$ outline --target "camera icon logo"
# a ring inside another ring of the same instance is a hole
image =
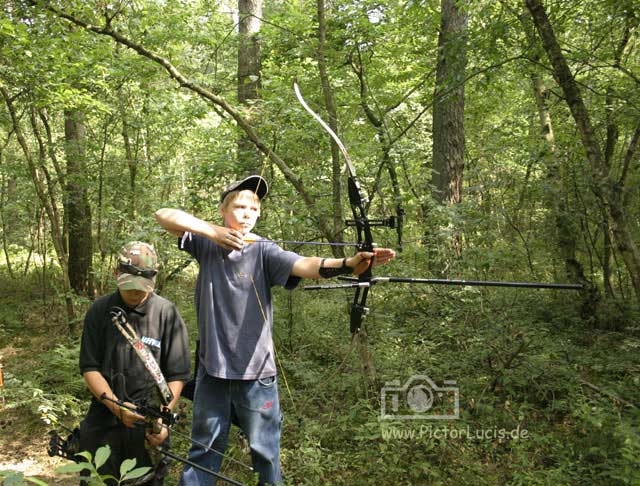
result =
[[[459,418],[459,390],[455,380],[445,380],[440,387],[427,375],[412,375],[402,386],[399,380],[394,380],[386,383],[381,389],[381,411],[380,420],[450,420]]]

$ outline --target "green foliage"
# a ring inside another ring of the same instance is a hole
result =
[[[54,306],[48,306],[48,314],[43,316],[44,308],[40,309],[40,303],[33,303],[27,314],[22,303],[26,288],[14,289],[8,294],[14,296],[13,303],[5,306],[4,316],[15,316],[23,324],[18,328],[9,328],[5,330],[6,340],[12,344],[5,348],[11,353],[25,353],[21,360],[3,355],[4,387],[0,389],[0,394],[3,398],[3,406],[4,410],[27,411],[35,417],[39,417],[49,424],[56,424],[64,417],[79,418],[86,409],[88,393],[78,369],[79,342],[65,339],[53,340],[47,329],[53,330],[58,326],[64,326],[63,322],[56,323],[54,319],[60,319],[63,314]],[[27,346],[23,351],[21,346]]]
[[[327,69],[337,106],[339,134],[349,149],[364,189],[371,196],[371,217],[389,216],[400,201],[406,210],[403,254],[377,274],[499,280],[566,281],[567,270],[559,223],[564,222],[586,278],[595,285],[598,296],[504,289],[375,286],[371,291],[368,333],[377,378],[373,384],[363,377],[358,349],[349,345],[347,318],[352,292],[307,293],[276,290],[276,349],[292,392],[280,391],[285,411],[283,464],[290,484],[599,484],[615,486],[638,483],[638,417],[629,404],[638,405],[638,309],[628,269],[618,247],[609,245],[610,233],[573,117],[551,75],[542,49],[527,37],[522,2],[462,2],[468,14],[468,69],[447,82],[465,82],[465,166],[462,203],[450,208],[435,204],[431,196],[432,108],[435,101],[440,1],[388,2],[339,0],[327,3]],[[105,37],[72,25],[41,8],[19,0],[0,6],[0,86],[7,88],[16,106],[30,151],[41,165],[39,173],[57,210],[64,204],[64,111],[81,109],[87,117],[86,171],[76,181],[88,190],[94,239],[93,278],[100,295],[113,289],[114,254],[125,241],[139,239],[155,243],[160,255],[159,292],[177,302],[195,341],[197,325],[192,303],[195,269],[151,217],[158,207],[179,207],[218,224],[217,195],[236,174],[238,127],[228,114],[176,84],[160,66]],[[271,184],[257,232],[276,239],[318,239],[320,218],[346,206],[334,208],[329,139],[296,103],[290,86],[296,78],[310,104],[322,114],[324,100],[318,72],[317,3],[308,0],[263,2],[260,99],[247,107],[236,103],[237,25],[225,2],[58,2],[69,12],[98,27],[109,17],[113,29],[173,63],[190,81],[225,98],[292,171],[285,176],[267,156],[260,168]],[[3,101],[0,111],[0,304],[0,349],[5,355],[4,410],[59,421],[81,415],[89,399],[77,370],[78,337],[64,338],[62,269],[55,260],[49,217],[40,206],[21,146]],[[610,172],[618,178],[637,124],[639,103],[637,14],[632,0],[595,2],[544,2],[556,33],[590,111],[597,138],[610,141]],[[458,382],[462,415],[451,427],[527,429],[530,437],[516,441],[385,437],[379,418],[382,385],[418,374]],[[640,241],[637,154],[629,159],[625,209],[633,241]],[[553,158],[540,135],[539,114],[531,86],[536,74],[547,88],[546,100],[555,136]],[[374,235],[381,246],[396,246],[395,233],[381,230]],[[316,205],[312,211],[290,181],[299,179]],[[73,296],[79,320],[89,301]],[[392,191],[391,167],[396,170],[399,202]],[[460,236],[462,256],[456,256],[451,239]],[[615,54],[626,35],[630,41],[619,60]],[[323,255],[318,249],[289,248],[307,255]],[[44,108],[51,138],[40,117]],[[350,228],[342,236],[349,241],[354,235]],[[186,453],[187,440],[177,446]]]
[[[46,423],[55,424],[63,417],[69,415],[73,417],[80,417],[87,404],[72,394],[48,389],[42,384],[26,379],[19,379],[11,373],[5,372],[5,387],[1,392],[5,400],[4,408],[8,410],[17,409],[25,409],[37,416],[41,416]]]
[[[0,470],[0,479],[3,479],[0,483],[4,486],[24,486],[26,482],[37,485],[42,486],[46,486],[46,483],[36,478],[30,477],[25,477],[22,472],[9,471],[3,470],[5,471]]]
[[[281,327],[280,356],[294,395],[295,406],[282,391],[283,408],[289,411],[285,422],[283,463],[291,484],[317,484],[320,477],[334,484],[386,484],[392,476],[395,484],[576,484],[598,478],[599,484],[632,485],[638,468],[632,458],[637,454],[636,412],[610,397],[616,395],[639,404],[635,386],[621,374],[637,367],[637,356],[632,355],[636,337],[625,342],[605,331],[597,342],[584,341],[578,313],[559,295],[545,291],[458,289],[402,290],[376,287],[367,327],[379,381],[370,387],[363,382],[355,349],[342,367],[348,348],[346,341],[347,316],[343,298],[316,299],[305,294],[295,297],[294,303],[305,308],[304,318],[293,317],[295,346],[289,349]],[[453,378],[460,393],[460,419],[451,421],[379,421],[382,385],[393,380],[403,381],[416,374],[426,374],[438,383]],[[523,438],[433,438],[428,434],[441,428],[478,434],[496,431],[527,431]],[[594,393],[581,382],[586,375],[613,394]],[[277,303],[282,327],[286,321],[285,301]],[[599,353],[613,354],[619,358],[614,362]]]
[[[127,459],[122,462],[120,466],[120,478],[115,478],[114,476],[101,474],[99,472],[100,467],[105,464],[111,453],[111,448],[107,445],[99,448],[95,454],[95,458],[88,452],[81,452],[77,454],[86,459],[86,462],[74,463],[67,464],[57,468],[56,472],[61,474],[78,473],[84,472],[87,477],[85,480],[90,486],[98,486],[106,484],[106,480],[116,480],[118,485],[128,480],[138,479],[148,473],[152,469],[149,467],[143,467],[135,468],[136,463],[136,459]]]

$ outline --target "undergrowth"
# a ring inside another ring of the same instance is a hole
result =
[[[375,368],[375,377],[364,378],[360,350],[350,339],[348,327],[349,293],[313,293],[276,291],[276,347],[280,365],[279,389],[284,412],[282,460],[287,484],[296,485],[428,485],[538,485],[557,484],[618,486],[640,484],[638,424],[640,341],[634,309],[611,313],[616,322],[608,324],[606,312],[590,322],[582,319],[571,298],[552,291],[526,291],[509,289],[437,288],[402,289],[379,286],[370,298],[372,308],[367,323],[369,349]],[[49,419],[73,426],[85,412],[89,397],[77,369],[78,337],[65,335],[63,304],[48,297],[39,305],[25,285],[9,289],[0,323],[0,354],[4,353],[5,379],[3,410],[36,418],[45,413]],[[162,294],[177,303],[195,341],[197,333],[191,295],[192,280],[169,281]],[[251,462],[244,442],[234,430],[230,443],[230,455],[243,462]],[[423,415],[424,419],[381,418],[382,409],[392,410],[395,396],[398,414]],[[185,456],[191,443],[187,437],[174,435],[173,450]],[[230,477],[249,479],[240,467],[227,463],[223,472]],[[40,437],[50,426],[35,419],[32,434]],[[181,467],[176,465],[166,485],[176,484]],[[189,436],[189,418],[182,432]],[[28,308],[18,304],[31,298]]]

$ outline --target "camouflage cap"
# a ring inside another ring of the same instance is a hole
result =
[[[121,290],[130,290],[153,291],[155,286],[155,280],[157,261],[157,256],[154,248],[149,244],[137,241],[132,241],[123,246],[118,255],[119,262],[117,284]]]

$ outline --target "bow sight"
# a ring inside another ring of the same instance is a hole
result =
[[[164,406],[159,407],[156,405],[150,404],[150,401],[146,400],[136,403],[134,407],[129,406],[121,400],[108,397],[104,392],[100,398],[101,401],[109,401],[116,404],[123,409],[136,413],[145,417],[147,425],[151,426],[153,421],[160,420],[165,426],[170,427],[177,423],[178,419],[178,414],[172,412],[168,407]]]

